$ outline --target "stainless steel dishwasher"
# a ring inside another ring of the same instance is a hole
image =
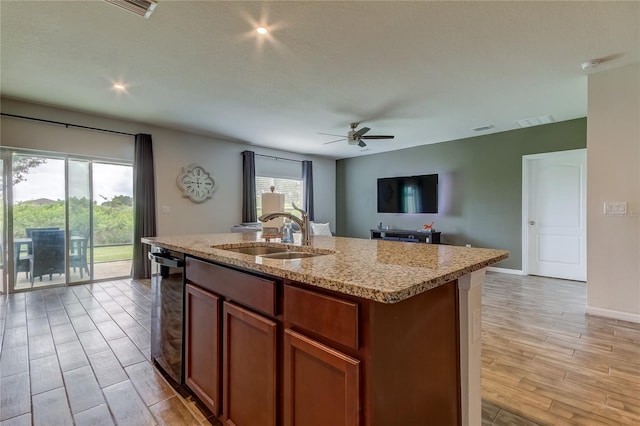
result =
[[[151,280],[152,288],[151,337],[151,356],[154,364],[163,371],[174,381],[173,386],[178,387],[183,384],[183,318],[184,302],[183,298],[184,288],[184,254],[157,247],[153,245],[148,256],[152,263],[152,276]]]

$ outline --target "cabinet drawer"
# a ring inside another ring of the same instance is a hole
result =
[[[186,279],[202,288],[218,294],[247,307],[252,308],[272,316],[276,316],[276,281],[237,271],[232,269],[187,257],[186,261]]]
[[[358,307],[357,303],[336,298],[291,286],[285,284],[284,291],[284,320],[296,326],[318,334],[353,349],[358,350],[359,346],[358,331]]]

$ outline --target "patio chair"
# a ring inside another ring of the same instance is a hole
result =
[[[37,228],[33,227],[31,228],[25,228],[25,233],[27,238],[32,238],[32,235],[34,231],[45,231],[58,230],[61,228],[57,227],[45,227]],[[32,255],[32,248],[30,244],[28,247],[28,255]]]
[[[26,237],[28,238],[32,238],[32,233],[35,231],[43,231],[58,230],[61,228],[57,227],[33,227],[31,228],[25,228]]]
[[[15,261],[15,276],[14,278],[17,282],[18,272],[25,272],[27,280],[32,268],[32,254],[28,254],[21,256],[21,253],[17,252],[19,253],[14,253]],[[31,248],[31,246],[29,243],[28,247]],[[19,250],[19,244],[17,247]]]
[[[65,230],[39,230],[32,232],[33,260],[32,259],[31,281],[32,285],[36,276],[42,281],[42,276],[48,274],[51,281],[52,274],[56,273],[60,274],[65,273]]]
[[[87,247],[88,239],[79,237],[72,237],[70,241],[71,248],[69,258],[69,266],[73,269],[74,273],[78,267],[79,268],[80,278],[83,279],[83,272],[90,273],[88,266],[87,259]]]
[[[45,230],[59,230],[59,227],[46,227],[44,228],[25,228],[26,239],[28,239],[28,243],[25,239],[19,239],[14,240],[14,282],[17,282],[19,272],[25,272],[26,278],[29,279],[32,268],[33,256],[32,244],[31,239],[34,231]],[[26,253],[21,252],[23,246],[26,246]],[[19,241],[24,240],[26,241]]]

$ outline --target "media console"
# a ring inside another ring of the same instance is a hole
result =
[[[432,244],[440,244],[441,232],[426,232],[414,230],[405,230],[397,229],[390,230],[374,228],[376,229],[370,229],[370,239],[379,239],[412,242],[418,242]]]

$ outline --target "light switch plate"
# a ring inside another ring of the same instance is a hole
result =
[[[604,202],[604,214],[610,216],[623,216],[627,214],[627,202],[623,201],[617,201],[613,202]]]

